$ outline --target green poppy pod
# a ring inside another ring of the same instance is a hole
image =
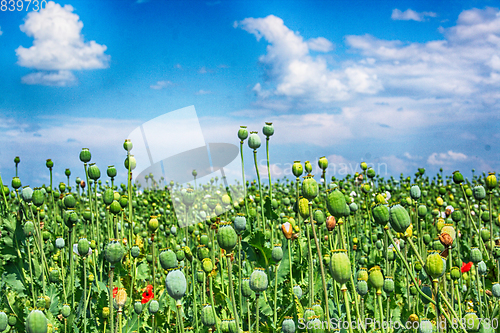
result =
[[[55,241],[55,245],[57,249],[61,249],[65,247],[65,242],[64,238],[58,237]]]
[[[211,327],[215,325],[216,323],[216,318],[212,306],[208,304],[205,304],[202,309],[201,316],[201,322],[202,322],[204,326]]]
[[[330,214],[334,216],[337,219],[344,216],[345,211],[346,203],[345,197],[343,193],[337,189],[334,189],[328,194],[327,199],[327,208]]]
[[[193,205],[196,198],[196,195],[194,190],[190,188],[187,188],[182,197],[182,199],[183,203],[187,206],[191,206]]]
[[[68,194],[64,196],[63,203],[66,208],[74,208],[76,205],[76,201],[75,197],[71,194]]]
[[[453,266],[450,271],[450,275],[451,279],[455,281],[460,279],[461,271],[459,270],[461,269],[456,266]]]
[[[369,274],[369,282],[376,288],[377,292],[380,292],[384,285],[384,278],[381,270],[379,266],[375,266],[370,269]]]
[[[117,240],[111,240],[107,245],[105,249],[104,256],[105,254],[105,259],[113,265],[121,261],[125,253],[125,250],[122,244]]]
[[[390,218],[390,211],[389,207],[383,204],[376,204],[372,209],[372,215],[376,223],[382,226],[384,226],[389,222]]]
[[[374,178],[376,174],[374,169],[371,167],[369,168],[368,168],[366,173],[369,178]]]
[[[81,150],[79,157],[82,163],[88,163],[91,159],[91,154],[88,148],[82,148],[82,152]],[[47,160],[47,164],[48,162],[50,160]],[[52,165],[53,167],[53,164]]]
[[[224,222],[219,224],[219,228],[217,234],[217,240],[220,248],[224,249],[226,252],[230,253],[234,248],[236,246],[238,237],[235,231],[230,222]]]
[[[302,184],[302,193],[303,197],[309,200],[313,200],[318,195],[319,191],[318,183],[316,181],[312,176],[306,176]]]
[[[52,169],[54,165],[53,161],[51,159],[47,159],[46,162],[46,167],[50,169]]]
[[[113,166],[115,165],[110,165],[109,167],[108,165],[107,172],[107,176],[111,178],[113,178],[117,176],[117,169]]]
[[[143,309],[143,305],[141,301],[139,300],[134,302],[134,312],[138,315],[140,315],[141,314]]]
[[[389,294],[393,292],[395,288],[395,286],[394,281],[392,277],[386,277],[384,281],[383,289],[386,294]]]
[[[47,320],[44,313],[42,311],[38,310],[32,310],[28,315],[26,319],[26,325],[25,323],[26,331],[28,333],[47,333],[48,329]]]
[[[158,228],[159,226],[159,222],[156,216],[151,216],[149,221],[148,222],[148,228],[151,232],[155,232]]]
[[[211,259],[207,257],[202,260],[202,268],[204,272],[208,274],[209,273],[214,269],[213,264]]]
[[[114,214],[115,215],[119,214],[121,212],[122,208],[118,201],[116,200],[112,200],[114,201],[110,204],[109,209],[110,213]]]
[[[18,189],[21,187],[21,180],[17,177],[13,177],[11,184],[12,187],[17,190]]]
[[[350,213],[353,214],[358,210],[358,205],[354,202],[353,202],[347,206],[349,206]]]
[[[498,282],[494,282],[492,285],[492,290],[491,290],[494,297],[498,298],[496,299],[500,298],[500,283]]]
[[[64,304],[61,309],[61,313],[64,318],[68,318],[71,314],[71,309],[69,305],[68,304]]]
[[[9,315],[8,318],[8,325],[12,327],[16,325],[17,323],[17,317],[14,315]]]
[[[358,278],[357,284],[356,286],[356,290],[359,295],[362,296],[366,295],[368,292],[368,286],[367,281],[363,280],[362,280]]]
[[[397,232],[404,233],[411,223],[409,215],[406,209],[400,205],[396,204],[390,208],[390,223],[392,228]]]
[[[176,300],[181,299],[185,295],[187,287],[187,282],[183,272],[180,270],[173,270],[168,273],[165,280],[167,291],[170,296]]]
[[[283,250],[280,243],[276,245],[275,244],[272,250],[272,258],[277,265],[282,259],[283,257]]]
[[[63,193],[65,192],[66,188],[66,184],[62,182],[60,182],[58,186],[60,192]]]
[[[205,246],[207,245],[209,241],[209,237],[205,234],[202,234],[199,239],[200,245],[204,245]],[[235,228],[236,230],[236,225]]]
[[[34,223],[31,221],[26,221],[23,227],[23,231],[26,237],[30,237],[34,234],[35,228]]]
[[[486,242],[491,238],[491,234],[489,229],[485,228],[481,228],[480,233],[480,235],[483,241]]]
[[[308,174],[312,172],[312,163],[311,165],[310,161],[306,161],[304,166],[305,166],[306,173]]]
[[[5,312],[1,311],[0,312],[0,332],[2,332],[7,329],[8,323],[8,317]]]
[[[304,310],[303,319],[305,319],[306,321],[310,321],[316,314],[312,308],[307,308]]]
[[[123,144],[123,148],[128,152],[132,151],[133,145],[130,139],[125,139],[124,143]]]
[[[475,199],[479,201],[483,200],[486,196],[486,192],[485,188],[481,185],[478,185],[473,188],[473,195]]]
[[[241,234],[246,228],[246,218],[243,214],[239,214],[235,217],[234,221],[233,226],[234,224],[234,228],[237,234]],[[208,237],[207,238],[208,240]]]
[[[158,301],[153,299],[149,303],[148,309],[149,313],[153,314],[153,315],[159,311],[159,303]]]
[[[295,177],[299,178],[303,173],[303,167],[300,161],[294,161],[293,165],[292,166],[292,172]]]
[[[242,295],[247,298],[252,296],[254,293],[250,286],[250,278],[243,278],[242,281]]]
[[[160,264],[164,270],[167,270],[172,269],[178,266],[178,263],[177,256],[174,251],[168,249],[160,252],[159,257]]]
[[[328,161],[326,157],[325,156],[321,157],[318,161],[318,165],[322,170],[326,170],[328,166]]]
[[[453,181],[455,184],[459,184],[463,183],[464,179],[463,175],[457,170],[458,171],[453,172],[453,176],[452,177]]]
[[[197,257],[200,261],[204,259],[205,258],[209,258],[210,256],[210,249],[208,249],[208,247],[203,245],[199,245],[197,248]],[[208,243],[207,244],[208,246]]]
[[[431,321],[427,320],[421,320],[418,326],[418,333],[433,333],[434,331],[434,327]]]
[[[476,264],[483,260],[482,252],[481,252],[479,248],[475,247],[474,247],[472,248],[471,249],[470,256],[470,260],[475,264]]]
[[[418,215],[420,218],[424,218],[428,211],[427,207],[424,205],[419,205],[418,208]]]
[[[263,134],[268,138],[274,134],[274,128],[271,122],[266,122],[263,128]]]
[[[361,267],[363,268],[360,268],[357,274],[357,279],[359,280],[368,281],[368,273],[366,269],[367,268]]]
[[[45,198],[44,192],[41,189],[37,188],[33,191],[32,198],[32,202],[36,207],[40,207],[44,204]]]
[[[248,131],[246,126],[240,126],[239,130],[238,131],[238,138],[242,141],[246,140],[248,136]]]
[[[250,287],[254,292],[258,293],[266,290],[268,286],[268,279],[267,274],[266,274],[264,269],[260,268],[255,268],[250,277]]]
[[[49,271],[49,281],[53,283],[55,283],[59,281],[59,271],[60,270],[51,268]]]
[[[470,310],[464,315],[463,319],[465,323],[465,327],[467,328],[468,332],[475,332],[479,331],[480,325],[480,321],[477,315],[474,311]]]
[[[93,163],[89,165],[88,170],[88,174],[89,178],[95,181],[96,181],[100,178],[101,174],[100,170],[95,163]]]
[[[88,255],[89,251],[90,245],[89,241],[85,238],[81,238],[78,242],[77,248],[80,256],[85,257]]]
[[[261,145],[261,140],[257,133],[257,132],[252,131],[251,133],[250,131],[250,135],[248,139],[248,147],[254,150],[258,149]]]
[[[430,298],[432,299],[432,290],[430,286],[428,285],[423,285],[421,288],[422,292]],[[426,305],[430,303],[430,300],[429,300],[421,295],[420,294],[420,298],[422,302],[422,303]]]
[[[133,155],[128,155],[124,161],[124,166],[128,171],[129,167],[129,163],[130,165],[130,170],[134,170],[136,167],[137,162],[136,161],[135,157]]]
[[[298,203],[299,213],[301,217],[305,219],[306,218],[309,216],[309,200],[305,198],[301,198]]]
[[[316,303],[312,305],[312,310],[314,311],[315,315],[319,317],[321,319],[323,319],[324,313],[323,309],[319,303]]]
[[[421,196],[421,191],[419,186],[417,185],[412,185],[410,189],[410,195],[413,200],[418,200]]]
[[[295,296],[299,299],[301,299],[303,295],[303,292],[301,287],[299,287],[301,286],[297,284],[295,285],[294,285],[292,289]]]
[[[488,271],[486,264],[484,261],[481,261],[477,263],[477,271],[480,276],[485,276]]]
[[[444,275],[446,268],[445,264],[442,257],[441,256],[438,252],[432,252],[427,256],[425,264],[425,270],[428,275],[434,280],[436,280],[440,278],[440,277]]]
[[[131,247],[130,253],[133,258],[135,258],[139,257],[140,253],[140,249],[139,246],[135,245]]]
[[[176,251],[176,255],[177,261],[181,262],[182,261],[184,260],[186,256],[184,250],[182,249],[180,249]]]
[[[296,326],[294,321],[292,317],[286,316],[283,321],[282,323],[282,327],[281,332],[284,333],[295,333],[296,330]]]
[[[362,162],[361,161],[360,166],[363,171],[366,171],[368,167],[367,163],[366,162]]]
[[[33,191],[29,186],[24,186],[21,192],[21,197],[25,202],[30,203],[32,199]]]
[[[497,179],[495,175],[495,172],[490,172],[486,178],[485,183],[485,184],[489,191],[490,190],[494,189],[497,185]]]
[[[91,220],[92,216],[92,214],[89,208],[87,208],[83,211],[82,215],[83,219],[88,222],[89,221]]]
[[[103,201],[106,205],[110,205],[113,201],[115,199],[114,197],[114,193],[113,189],[109,188],[106,188],[102,196],[103,200]]]
[[[318,210],[320,209],[314,211],[313,218],[317,225],[320,226],[325,223],[326,219],[325,215],[322,210]]]
[[[351,266],[349,258],[347,255],[347,250],[343,249],[333,250],[331,254],[330,265],[329,264],[331,274],[335,281],[341,285],[345,284],[350,279],[351,275]]]

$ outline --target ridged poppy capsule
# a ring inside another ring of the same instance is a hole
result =
[[[54,163],[53,162],[51,159],[47,159],[46,162],[46,167],[50,169],[53,168]]]
[[[446,268],[445,264],[443,260],[443,259],[438,252],[432,252],[427,256],[425,264],[425,270],[428,275],[434,280],[435,280],[439,278],[444,275]]]
[[[251,134],[250,135],[248,139],[248,147],[254,150],[258,149],[261,145],[261,140],[257,133],[258,132],[253,131],[249,133]]]
[[[107,176],[111,178],[112,178],[116,177],[117,173],[117,169],[113,166],[115,165],[110,165],[109,167],[108,165],[107,172]]]
[[[379,266],[375,266],[370,269],[369,274],[369,282],[376,288],[377,292],[380,292],[383,287],[384,283],[384,280],[382,272]]]
[[[417,200],[421,197],[421,193],[420,188],[418,185],[412,185],[410,189],[410,195],[413,200]]]
[[[33,190],[28,186],[24,186],[21,192],[21,197],[25,202],[30,203],[32,200]]]
[[[312,166],[310,162],[311,161],[306,161],[305,164],[305,170],[307,174],[311,173],[312,171]]]
[[[276,264],[280,262],[282,260],[283,256],[283,250],[281,246],[281,244],[275,244],[272,250],[272,258]]]
[[[28,333],[47,333],[48,329],[47,324],[47,320],[45,315],[42,311],[38,310],[32,310],[28,315],[26,319],[26,325],[25,323],[26,331]]]
[[[486,192],[485,188],[481,185],[478,185],[473,188],[473,195],[475,199],[479,201],[484,199],[486,196]]]
[[[302,184],[302,194],[306,199],[311,200],[312,200],[318,196],[319,190],[318,184],[314,178],[310,175],[307,175]]]
[[[495,282],[494,284],[493,282],[492,288],[492,292],[493,296],[497,298],[497,299],[500,298],[500,284],[499,282]]]
[[[330,261],[330,271],[335,281],[341,285],[345,284],[350,279],[351,275],[351,266],[349,258],[347,255],[347,250],[343,249],[333,250]]]
[[[361,161],[360,166],[363,171],[366,171],[368,167],[367,163],[366,162],[362,162]]]
[[[139,300],[138,300],[134,302],[134,311],[137,315],[141,314],[143,309],[143,305],[141,301]]]
[[[383,289],[386,294],[389,294],[393,292],[395,288],[395,286],[394,281],[392,277],[386,277],[384,281]]]
[[[381,204],[376,204],[372,209],[372,215],[374,219],[375,222],[380,225],[383,226],[387,225],[390,219],[390,211],[387,205]]]
[[[283,321],[282,323],[282,327],[281,332],[284,333],[293,333],[297,330],[296,329],[295,323],[292,317],[286,316]]]
[[[101,174],[100,170],[99,169],[95,163],[93,163],[89,165],[88,170],[88,174],[89,178],[95,181],[96,181],[100,178]]]
[[[201,316],[201,322],[202,322],[204,326],[211,327],[215,325],[216,324],[216,320],[212,306],[208,304],[205,304],[202,309]]]
[[[134,170],[136,167],[136,160],[134,156],[135,155],[131,155],[127,156],[124,162],[124,165],[127,170],[129,169],[129,162],[130,164],[130,170]]]
[[[32,195],[32,202],[36,207],[40,207],[43,205],[45,198],[44,191],[43,191],[39,188],[35,188]]]
[[[357,293],[361,296],[363,296],[367,294],[368,292],[368,285],[366,281],[358,278],[357,284],[356,287]]]
[[[238,131],[238,138],[243,142],[246,138],[247,140],[248,135],[248,131],[246,126],[240,126],[240,129]]]
[[[303,292],[301,287],[299,287],[301,286],[297,284],[295,285],[294,285],[292,289],[295,296],[299,299],[303,296]]]
[[[85,238],[81,238],[78,242],[77,248],[80,256],[85,257],[89,254],[90,245],[89,241]]]
[[[294,161],[293,165],[292,166],[292,173],[293,173],[296,178],[297,176],[297,178],[301,176],[303,172],[303,168],[301,163],[299,162],[301,161]]]
[[[479,331],[480,325],[480,321],[476,313],[472,310],[468,310],[463,319],[467,324],[467,328],[469,332],[475,332]]]
[[[458,171],[454,171],[453,174],[452,178],[454,183],[456,184],[460,184],[463,183],[464,179],[463,175],[457,170]]]
[[[118,201],[114,200],[113,201],[110,205],[109,208],[110,213],[116,215],[121,212],[122,208]]]
[[[393,205],[390,209],[390,222],[391,226],[395,231],[400,233],[404,233],[411,223],[409,215],[406,209],[397,203],[396,205]]]
[[[74,208],[76,205],[76,201],[75,197],[71,194],[66,194],[63,199],[63,203],[66,208]]]
[[[346,201],[343,193],[337,189],[334,189],[328,194],[327,199],[327,208],[331,215],[332,215],[337,219],[344,216],[345,214]]]
[[[88,148],[82,148],[82,152],[81,150],[79,157],[82,163],[88,163],[91,159],[91,154]]]
[[[472,247],[474,248],[471,248],[470,256],[470,260],[475,264],[476,264],[483,260],[482,253],[477,247]]]
[[[328,161],[326,157],[325,156],[321,157],[318,161],[318,165],[321,170],[326,170],[328,167]]]
[[[130,139],[125,139],[124,143],[123,144],[123,148],[128,152],[132,151],[133,145]]]
[[[125,251],[124,247],[123,246],[119,241],[115,240],[111,240],[106,247],[104,254],[105,254],[105,259],[112,264],[115,264],[121,261],[124,255]]]
[[[263,128],[263,134],[268,138],[274,134],[274,128],[271,122],[266,122]]]
[[[178,262],[177,257],[174,251],[168,249],[160,252],[159,257],[160,264],[164,270],[168,270],[174,268],[178,266]]]
[[[240,213],[235,217],[234,222],[234,228],[237,233],[240,234],[246,229],[246,217],[242,214]]]
[[[266,290],[268,286],[268,277],[263,268],[255,268],[250,277],[250,287],[254,292],[258,293]]]
[[[374,178],[376,174],[374,169],[370,167],[370,168],[367,169],[367,176],[372,179]]]
[[[230,222],[224,222],[219,224],[219,228],[217,234],[217,240],[220,248],[224,249],[226,252],[230,253],[234,248],[236,246],[238,237],[235,231]]]
[[[183,272],[180,270],[171,270],[167,275],[165,280],[166,286],[167,291],[170,296],[176,300],[180,299],[185,295],[187,287],[187,282]]]
[[[485,183],[486,187],[490,190],[494,189],[497,185],[497,179],[495,175],[495,172],[490,172],[486,178]]]
[[[154,314],[158,312],[159,310],[159,303],[158,301],[153,299],[149,303],[148,309],[149,313]]]

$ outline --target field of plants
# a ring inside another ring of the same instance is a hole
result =
[[[182,185],[150,175],[146,176],[147,187],[132,183],[134,169],[133,142],[124,140],[124,169],[129,175],[127,184],[114,184],[118,166],[103,167],[92,163],[91,150],[84,148],[78,157],[82,163],[81,170],[66,170],[64,179],[53,179],[52,171],[65,169],[49,160],[36,171],[50,173],[50,183],[27,187],[17,175],[9,182],[0,179],[0,232],[0,332],[119,332],[335,332],[498,332],[500,304],[499,264],[500,252],[499,190],[495,173],[474,175],[466,180],[460,173],[428,175],[422,167],[413,175],[384,178],[363,162],[361,172],[338,179],[325,179],[329,161],[324,157],[318,159],[319,174],[311,175],[313,168],[310,162],[294,161],[292,169],[294,179],[259,179],[257,154],[265,154],[269,166],[269,150],[274,130],[272,123],[266,123],[260,135],[243,127],[234,131],[241,150],[251,149],[254,159],[249,161],[241,159],[243,183],[226,186],[217,178],[203,185],[196,181],[197,170],[192,170],[193,182]],[[21,158],[16,157],[12,168],[22,168]],[[245,180],[245,174],[255,174],[256,180]]]

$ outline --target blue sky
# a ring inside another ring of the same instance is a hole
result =
[[[340,176],[357,171],[362,160],[372,164],[385,176],[414,173],[418,167],[424,167],[433,175],[441,167],[449,174],[458,168],[468,177],[473,167],[478,172],[499,170],[500,12],[494,1],[379,1],[186,1],[70,0],[50,2],[44,10],[0,11],[0,141],[0,172],[5,182],[9,182],[14,173],[13,157],[21,157],[20,175],[24,185],[38,186],[47,182],[48,176],[44,163],[47,158],[54,160],[56,176],[63,180],[64,168],[70,168],[75,176],[82,176],[82,166],[77,156],[82,147],[90,148],[94,161],[104,171],[107,165],[116,164],[124,177],[122,141],[139,125],[165,113],[193,105],[197,113],[205,142],[239,143],[236,134],[240,125],[262,132],[263,122],[272,121],[276,132],[271,139],[271,160],[274,178],[290,174],[289,165],[295,160],[312,160],[326,155],[331,164],[330,174]],[[180,133],[172,126],[156,139],[180,146],[188,140]],[[236,165],[226,171],[230,179],[237,177],[240,168]],[[251,151],[246,148],[245,159],[251,161]],[[248,167],[247,176],[254,178],[255,172]],[[259,160],[264,158],[264,149],[259,149]]]

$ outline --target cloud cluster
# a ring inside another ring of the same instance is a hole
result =
[[[105,68],[108,66],[109,56],[103,53],[107,50],[106,45],[101,45],[93,41],[85,42],[81,32],[83,25],[78,16],[73,13],[73,8],[70,4],[63,7],[49,0],[46,7],[38,12],[34,11],[29,13],[20,29],[28,36],[34,38],[32,47],[26,48],[20,45],[16,50],[19,65],[37,70],[38,71],[23,77],[22,82],[26,84],[36,84],[58,86],[67,86],[77,82],[72,70],[85,70]]]
[[[398,9],[394,9],[391,16],[391,19],[396,20],[406,20],[406,21],[410,20],[417,21],[421,22],[425,20],[425,17],[436,17],[437,15],[436,13],[432,12],[421,12],[421,13],[414,11],[411,9],[407,9],[406,11],[402,12],[402,11]]]
[[[161,90],[173,85],[173,84],[171,81],[167,80],[163,80],[161,81],[157,81],[157,83],[149,86],[151,87],[149,88],[156,90]]]
[[[438,166],[449,166],[457,162],[465,161],[469,158],[464,154],[459,152],[455,152],[451,150],[447,151],[449,152],[443,153],[433,153],[428,157],[427,162],[428,164]]]

